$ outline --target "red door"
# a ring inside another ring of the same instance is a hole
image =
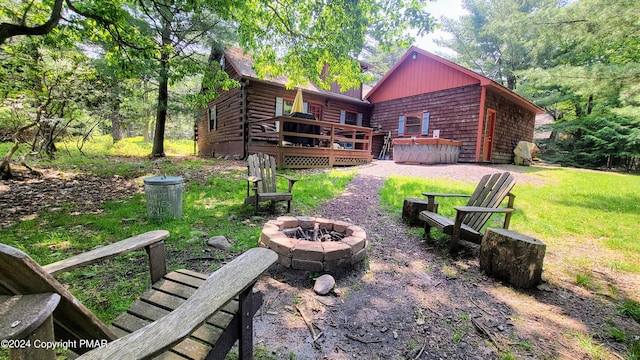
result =
[[[495,126],[496,118],[496,111],[492,109],[487,109],[487,120],[485,129],[484,133],[483,152],[482,160],[487,162],[491,161],[492,152],[494,135]]]

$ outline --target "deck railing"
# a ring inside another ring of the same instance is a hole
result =
[[[249,136],[248,149],[250,153],[263,152],[277,157],[279,167],[292,168],[327,167],[339,165],[356,165],[370,162],[372,158],[371,151],[372,129],[359,126],[312,120],[283,116],[249,122]]]

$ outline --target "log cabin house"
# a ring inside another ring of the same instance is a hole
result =
[[[442,143],[459,144],[454,161],[469,162],[508,163],[513,162],[513,150],[518,141],[533,141],[535,115],[545,112],[527,100],[493,81],[461,66],[413,46],[384,77],[371,89],[365,85],[341,93],[337,84],[327,91],[310,84],[302,87],[305,112],[312,114],[315,120],[288,117],[297,91],[285,89],[286,77],[259,79],[253,69],[250,57],[237,48],[230,48],[219,56],[220,64],[229,75],[240,83],[239,87],[224,92],[203,111],[197,126],[199,156],[225,156],[243,158],[252,153],[261,152],[276,156],[279,167],[297,168],[360,164],[369,162],[380,154],[385,137],[388,133],[397,143]],[[362,64],[363,72],[368,65]]]

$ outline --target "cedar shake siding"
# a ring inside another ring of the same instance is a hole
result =
[[[475,158],[480,94],[481,89],[479,85],[472,85],[432,93],[428,93],[397,99],[390,100],[374,104],[374,109],[371,121],[372,127],[381,127],[385,132],[391,130],[393,138],[398,137],[399,116],[409,113],[421,113],[426,112],[430,113],[429,120],[428,133],[422,136],[433,137],[433,130],[440,130],[440,138],[458,140],[462,142],[459,158],[459,162],[474,162]],[[409,134],[403,137],[411,137]]]
[[[439,130],[439,138],[461,141],[461,145],[458,162],[476,162],[509,163],[513,158],[513,151],[518,141],[532,141],[536,114],[545,111],[520,96],[491,80],[459,65],[415,47],[412,47],[365,97],[373,104],[372,126],[385,134],[391,131],[392,137],[433,137],[434,130]],[[492,134],[490,129],[489,113],[495,119]],[[380,151],[379,141],[375,141],[374,151]]]
[[[513,151],[519,141],[524,141],[533,142],[532,138],[534,131],[536,113],[528,110],[506,99],[495,92],[491,91],[487,91],[486,102],[486,109],[491,109],[496,111],[496,122],[494,134],[494,140],[491,159],[491,163],[512,163],[514,156]],[[483,128],[486,127],[487,116],[485,116]]]

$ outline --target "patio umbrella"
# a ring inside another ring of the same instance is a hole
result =
[[[302,92],[300,88],[298,88],[297,93],[295,98],[291,109],[291,113],[298,112],[304,112],[303,99]]]

